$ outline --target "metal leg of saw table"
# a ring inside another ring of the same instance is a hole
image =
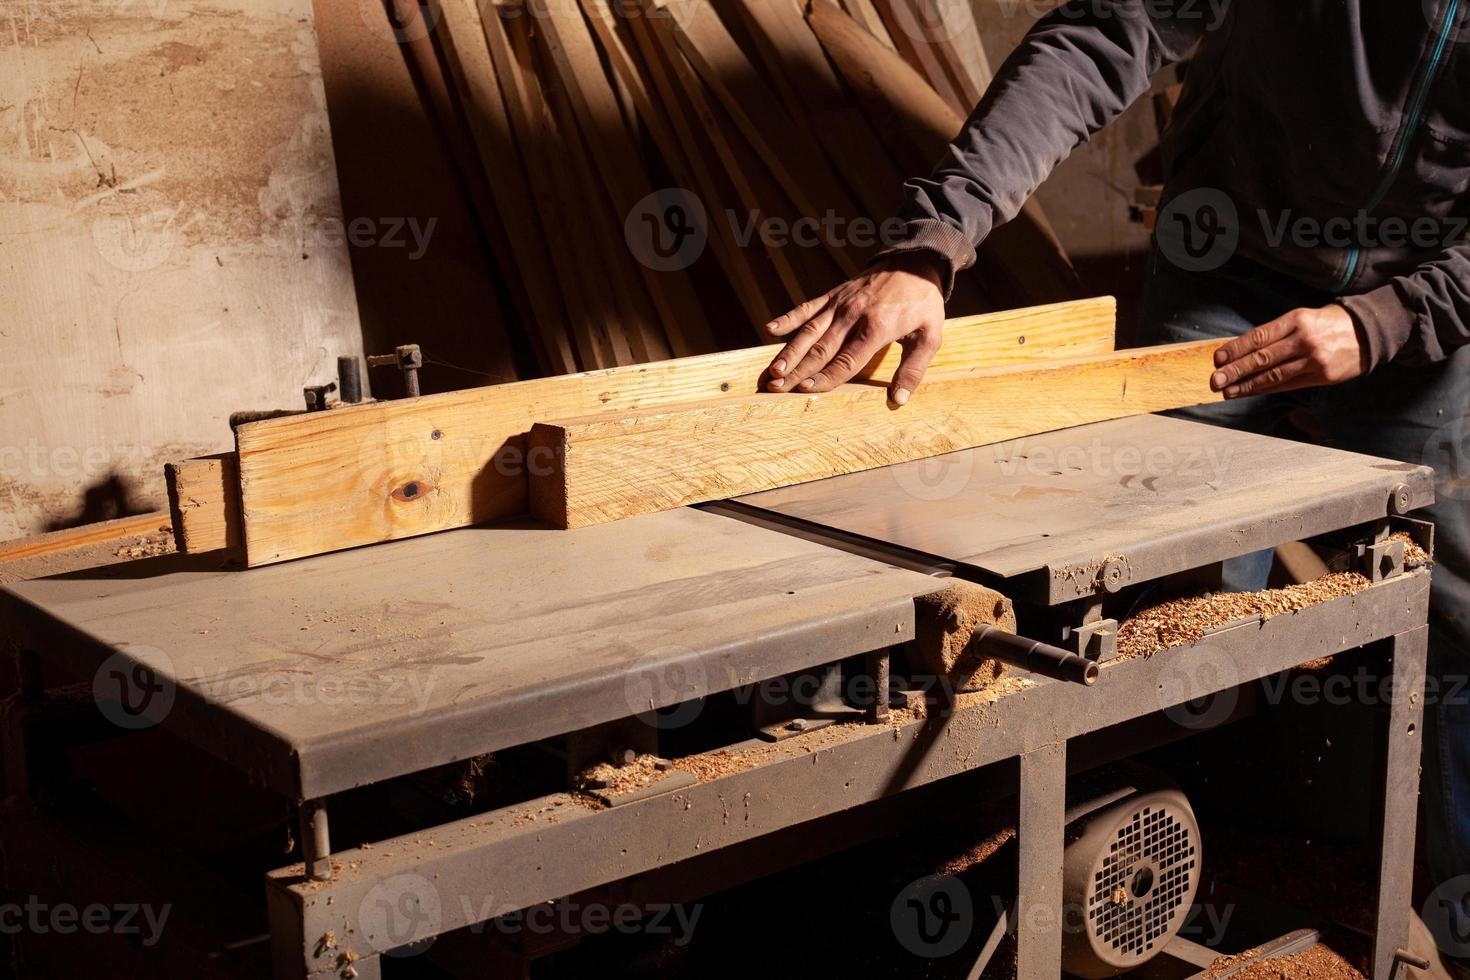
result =
[[[1061,974],[1062,910],[1062,874],[1065,822],[1066,742],[1062,741],[1037,748],[1020,757],[1018,836],[1018,898],[1016,909],[1017,980],[1055,980]]]
[[[332,879],[331,851],[327,812],[324,799],[304,801],[300,807],[300,830],[305,868],[308,877],[314,880],[327,881]]]
[[[1423,626],[1392,637],[1391,702],[1383,753],[1381,845],[1375,931],[1371,975],[1374,980],[1392,980],[1408,942],[1423,719],[1428,627]]]

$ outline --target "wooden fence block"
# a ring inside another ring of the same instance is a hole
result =
[[[868,383],[848,384],[821,395],[769,394],[536,424],[531,431],[528,453],[543,461],[530,472],[532,513],[554,527],[574,528],[841,475],[1092,422],[1188,406],[1220,399],[1209,387],[1217,339],[975,372],[965,377],[931,376],[902,410],[891,407],[884,387]]]

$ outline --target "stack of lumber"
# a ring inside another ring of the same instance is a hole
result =
[[[926,381],[902,410],[887,405],[885,387],[900,359],[896,345],[880,352],[853,382],[821,395],[761,392],[762,373],[780,347],[774,345],[262,420],[237,428],[237,453],[184,461],[170,466],[172,519],[181,552],[219,552],[227,561],[254,566],[474,524],[532,515],[553,526],[576,527],[817,479],[1090,422],[1196,404],[1220,397],[1207,387],[1216,341],[1114,352],[1115,303],[1106,297],[950,320]]]
[[[936,0],[743,0],[432,0],[420,12],[427,30],[403,30],[407,49],[464,180],[505,288],[543,375],[608,368],[740,347],[764,340],[759,325],[861,270],[880,245],[885,220],[891,235],[906,176],[928,174],[990,80],[974,21]],[[965,313],[1074,299],[1081,294],[1073,269],[1034,202],[988,244],[950,310]]]

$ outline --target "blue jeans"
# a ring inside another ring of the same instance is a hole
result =
[[[1420,367],[1392,364],[1346,384],[1215,403],[1178,412],[1185,418],[1252,432],[1300,439],[1306,438],[1287,424],[1289,418],[1303,419],[1335,448],[1436,468],[1436,504],[1417,515],[1435,522],[1436,565],[1432,573],[1429,664],[1430,690],[1426,698],[1423,784],[1429,866],[1437,885],[1470,872],[1470,691],[1465,682],[1470,673],[1470,348],[1462,348],[1446,363]],[[1235,258],[1218,270],[1199,274],[1181,270],[1154,254],[1142,303],[1141,344],[1159,344],[1237,335],[1295,308],[1326,306],[1334,297],[1249,262]],[[1271,557],[1268,552],[1226,563],[1227,588],[1263,588]]]

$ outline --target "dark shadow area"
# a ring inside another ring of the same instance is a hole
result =
[[[101,481],[90,486],[84,490],[79,510],[72,515],[47,522],[43,530],[49,532],[68,529],[99,522],[148,513],[152,508],[140,505],[135,498],[135,492],[130,480],[114,471]]]

